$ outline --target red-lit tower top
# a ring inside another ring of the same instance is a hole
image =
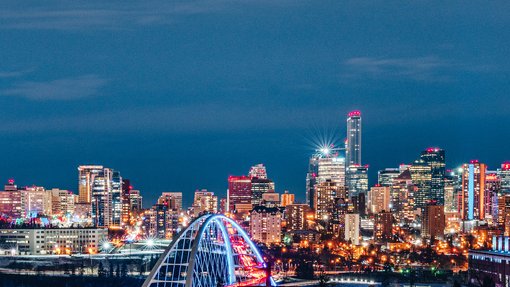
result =
[[[359,110],[356,110],[352,111],[348,113],[348,117],[359,117],[361,116],[361,112]]]

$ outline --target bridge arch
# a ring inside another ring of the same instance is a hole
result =
[[[176,237],[162,255],[145,281],[142,287],[205,287],[228,286],[261,286],[265,284],[267,278],[265,269],[266,265],[259,251],[243,229],[233,220],[223,215],[207,214],[196,219]],[[272,285],[275,285],[271,278]]]

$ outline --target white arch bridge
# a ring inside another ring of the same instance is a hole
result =
[[[266,264],[257,248],[242,228],[233,220],[222,215],[212,214],[207,214],[196,219],[184,230],[180,232],[176,239],[167,248],[145,281],[142,287],[198,287],[237,286],[275,286],[273,279],[267,275]]]

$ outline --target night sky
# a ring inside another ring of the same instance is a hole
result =
[[[77,189],[77,165],[82,164],[101,164],[116,169],[144,194],[145,205],[151,205],[161,191],[183,191],[188,205],[196,188],[206,188],[221,195],[226,193],[228,175],[246,174],[252,164],[264,163],[279,192],[288,189],[304,201],[307,162],[316,142],[327,139],[342,142],[345,137],[345,117],[350,110],[359,109],[363,115],[363,162],[370,165],[370,185],[374,184],[377,170],[413,161],[425,147],[436,146],[446,149],[448,167],[453,168],[471,159],[478,159],[494,169],[502,162],[510,159],[510,29],[510,1],[382,1],[216,0],[188,1],[1,1],[0,6],[0,139],[0,182],[14,177],[19,184]]]

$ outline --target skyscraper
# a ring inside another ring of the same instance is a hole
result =
[[[349,196],[356,196],[360,193],[366,194],[368,191],[368,166],[350,165],[352,166],[346,167],[346,185]]]
[[[357,111],[352,111],[348,114],[347,123],[347,132],[346,155],[346,166],[355,165],[361,165],[362,163],[361,153],[362,135],[362,129],[361,112],[356,110]]]
[[[384,186],[375,186],[370,189],[368,200],[368,204],[370,213],[375,214],[379,213],[383,211],[390,211],[390,187]]]
[[[441,238],[444,236],[445,224],[445,218],[444,207],[443,205],[439,205],[435,202],[431,200],[423,209],[423,217],[421,235],[426,238]]]
[[[315,201],[315,189],[317,181],[318,171],[318,163],[319,157],[318,157],[314,155],[310,158],[309,162],[309,166],[306,178],[306,203],[311,207],[309,208],[314,208],[315,204],[314,199]]]
[[[249,173],[249,177],[253,178],[266,179],[267,179],[267,174],[266,167],[262,164],[258,164],[251,167]]]
[[[287,205],[294,204],[295,199],[295,195],[291,193],[290,194],[288,190],[285,190],[283,194],[281,196],[281,207],[286,207]]]
[[[415,161],[409,169],[411,175],[412,181],[416,188],[414,195],[414,203],[416,209],[426,207],[427,202],[431,200],[430,195],[432,176],[432,169],[430,165],[421,159]]]
[[[252,209],[250,208],[243,208],[245,207],[251,206],[252,200],[252,185],[251,178],[247,176],[229,176],[228,181],[227,201],[228,203],[228,212],[234,212],[236,209],[236,205],[239,205],[238,210],[240,206],[243,209]]]
[[[443,149],[435,148],[428,148],[421,153],[421,159],[425,162],[430,165],[431,169],[431,183],[429,193],[426,197],[426,201],[435,200],[438,205],[444,205],[444,181],[446,168],[445,159],[445,152]]]
[[[262,197],[264,193],[274,193],[275,191],[275,185],[273,181],[269,179],[265,178],[252,177],[251,182],[251,202],[252,206],[256,206],[261,205],[262,201]]]
[[[398,168],[386,168],[378,171],[378,184],[382,186],[390,186],[393,184],[393,180],[398,177],[401,173],[400,169]]]
[[[501,164],[501,168],[499,169],[498,170],[498,174],[500,178],[501,182],[501,189],[502,193],[506,194],[510,194],[510,162],[505,162]]]
[[[485,206],[484,202],[485,194],[485,180],[487,168],[485,164],[481,163],[477,160],[473,160],[468,164],[463,164],[462,183],[462,188],[459,206],[462,220],[472,220],[476,219],[483,220],[485,217]]]
[[[207,189],[203,189],[201,190],[196,190],[194,195],[193,210],[193,216],[197,217],[204,213],[218,213],[218,197],[212,192],[207,191]]]
[[[79,185],[78,183],[79,201],[81,203],[92,203],[92,186],[96,175],[103,170],[103,166],[99,165],[83,165],[78,167],[78,177]]]
[[[158,200],[158,204],[163,204],[169,207],[170,210],[175,210],[173,211],[179,212],[181,211],[183,206],[182,202],[182,198],[183,198],[182,192],[163,192],[161,196],[160,196]]]

